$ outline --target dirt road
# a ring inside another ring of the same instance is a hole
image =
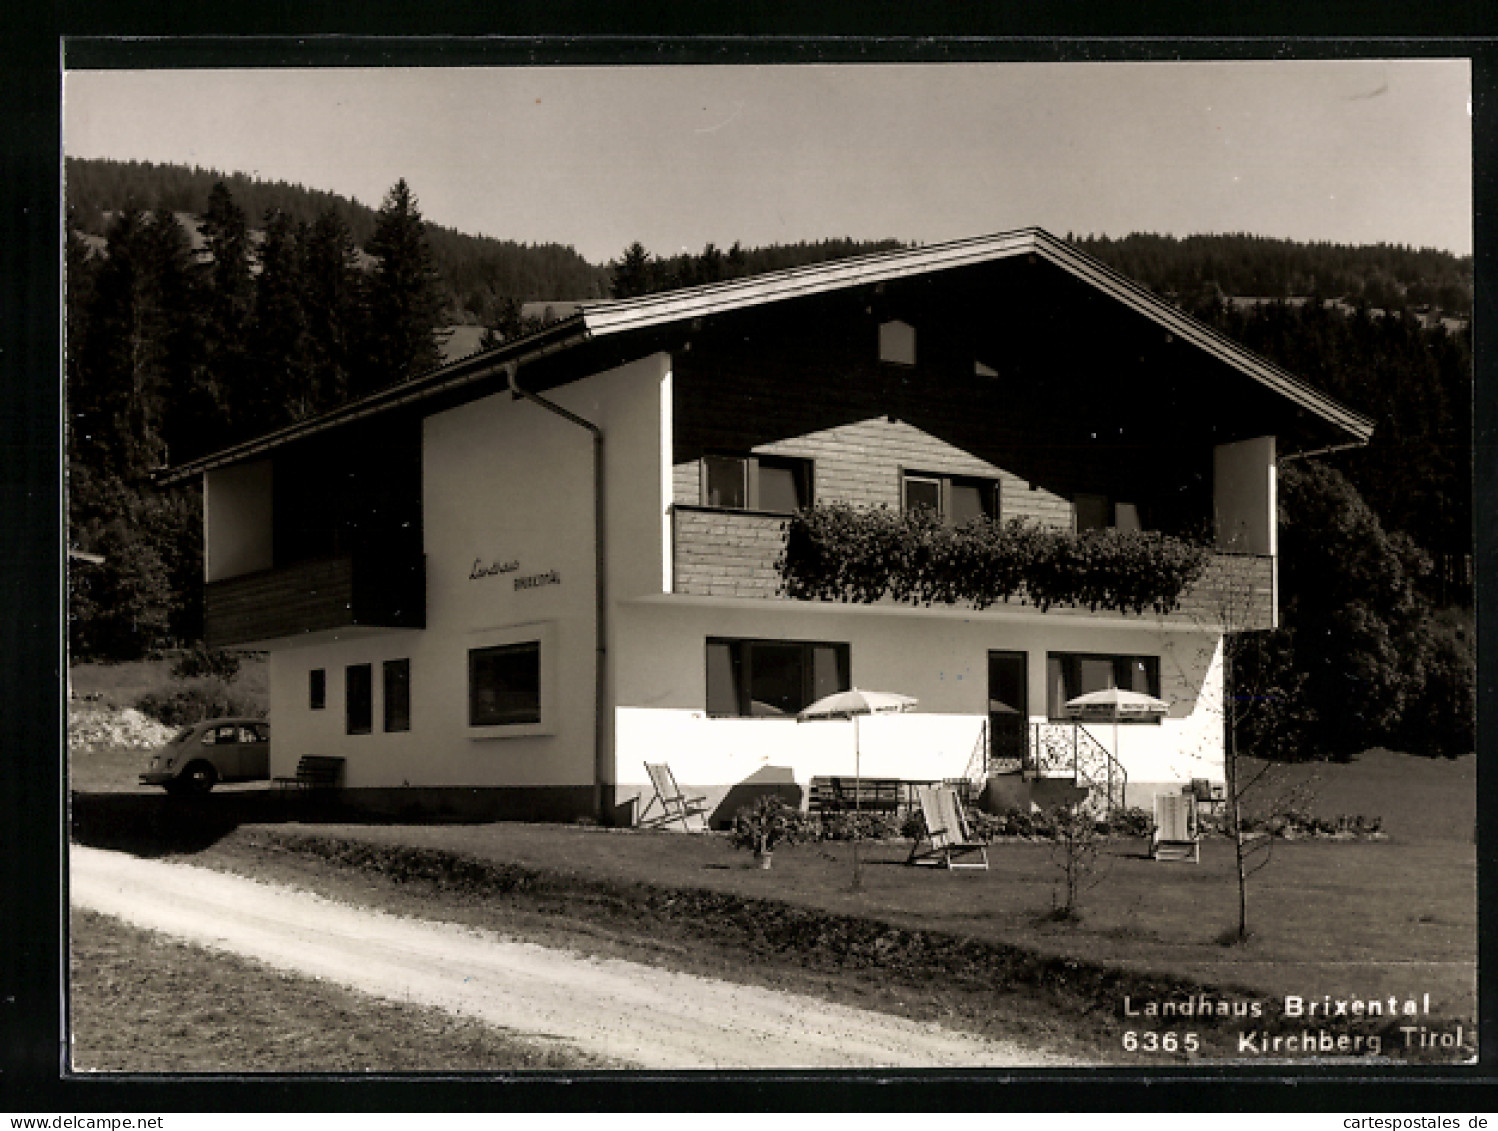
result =
[[[1064,1060],[1001,1042],[798,995],[697,977],[619,960],[597,960],[447,923],[413,920],[330,901],[312,894],[181,864],[74,846],[70,856],[71,902],[204,946],[235,953],[284,970],[346,986],[375,996],[441,1008],[547,1041],[557,1041],[646,1068],[793,1068],[1055,1066]]]

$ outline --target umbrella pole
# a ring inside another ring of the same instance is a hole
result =
[[[852,717],[855,742],[855,818],[853,844],[854,871],[852,888],[855,892],[861,889],[861,875],[860,844],[861,830],[860,826],[861,808],[861,749],[859,733],[859,717],[856,713]]]

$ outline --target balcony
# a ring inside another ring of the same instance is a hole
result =
[[[679,594],[717,597],[782,599],[781,574],[776,565],[786,546],[786,520],[783,516],[679,504],[674,507],[674,591]],[[1273,627],[1274,615],[1274,560],[1268,556],[1214,553],[1199,581],[1184,595],[1178,608],[1163,619],[1173,623],[1224,626],[1229,632]],[[1059,617],[1118,617],[1126,614],[1055,605],[1044,615]],[[1023,610],[1035,612],[1034,607],[1013,601],[989,609],[994,613]],[[1127,620],[1145,619],[1129,614]]]
[[[242,646],[321,631],[359,627],[384,628],[421,628],[425,626],[425,564],[422,555],[364,554],[317,559],[213,582],[205,586],[205,638],[210,647]]]

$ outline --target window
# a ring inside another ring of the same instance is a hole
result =
[[[347,666],[346,671],[346,733],[350,735],[366,735],[372,733],[372,666],[368,664]]]
[[[1054,719],[1066,718],[1065,703],[1079,695],[1115,687],[1158,697],[1160,692],[1158,657],[1068,653],[1049,653],[1047,659],[1048,716]],[[1158,718],[1152,717],[1147,721],[1158,722]]]
[[[949,525],[960,526],[978,517],[999,518],[999,484],[993,480],[918,472],[905,472],[903,478],[903,506],[907,512],[921,506],[933,510]]]
[[[849,688],[849,646],[845,643],[757,640],[707,639],[707,713],[714,717],[791,717],[818,698]]]
[[[541,719],[540,641],[528,641],[520,643],[469,650],[469,726],[496,726],[540,723]]]
[[[1074,498],[1076,528],[1078,532],[1105,528],[1111,525],[1111,503],[1105,496],[1090,494],[1077,494]]]
[[[789,513],[810,505],[812,477],[810,460],[768,456],[708,455],[703,457],[701,475],[701,505],[779,513]]]
[[[916,364],[916,332],[913,326],[902,321],[896,320],[882,323],[879,327],[879,356],[882,361],[911,366]]]
[[[1126,531],[1138,531],[1143,528],[1137,503],[1117,502],[1105,495],[1078,493],[1073,498],[1076,522],[1076,530],[1080,532],[1095,529],[1115,528]]]
[[[314,669],[309,672],[309,708],[313,710],[323,710],[326,705],[326,671],[322,669]]]
[[[410,731],[410,659],[397,659],[383,662],[384,728],[385,732]]]

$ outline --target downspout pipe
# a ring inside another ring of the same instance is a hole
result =
[[[504,368],[510,391],[514,398],[528,401],[591,433],[594,486],[595,612],[595,699],[593,808],[596,819],[603,825],[612,819],[612,798],[606,794],[605,785],[612,777],[611,752],[607,746],[606,714],[609,709],[606,678],[607,672],[607,609],[605,531],[604,437],[601,427],[518,384],[519,361],[509,361]]]

